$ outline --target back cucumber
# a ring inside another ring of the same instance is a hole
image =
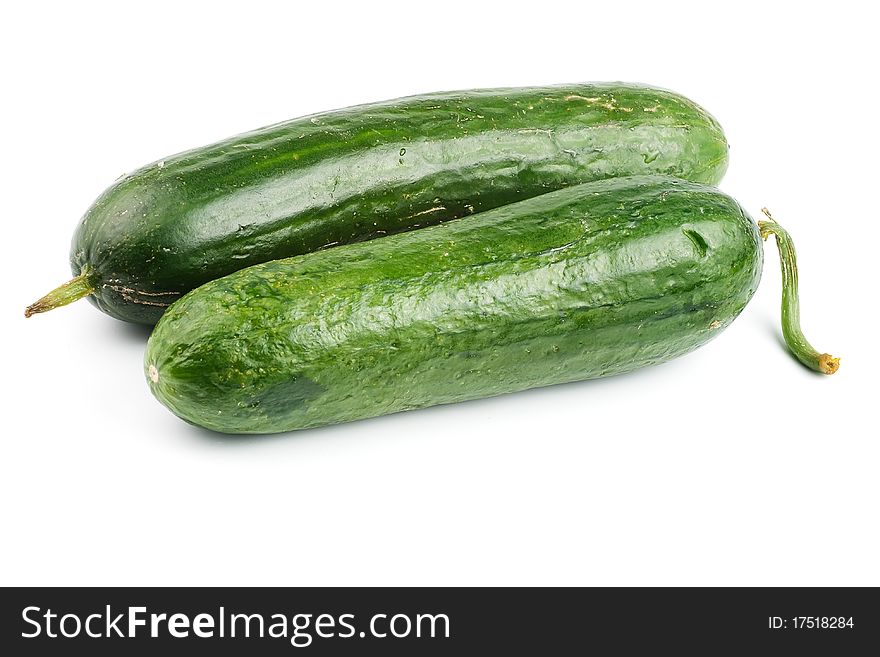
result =
[[[42,312],[86,296],[102,310],[121,320],[154,324],[168,305],[198,285],[254,264],[440,223],[587,181],[639,174],[666,174],[706,184],[718,183],[727,167],[728,146],[719,124],[698,105],[670,91],[622,83],[604,83],[435,93],[318,114],[274,125],[152,163],[121,179],[104,192],[87,211],[74,235],[70,257],[74,279],[26,309],[26,315]]]

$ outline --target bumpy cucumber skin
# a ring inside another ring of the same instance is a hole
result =
[[[410,409],[501,394],[529,388],[610,375],[669,360],[702,345],[728,325],[750,300],[759,282],[763,256],[758,228],[733,199],[710,187],[662,177],[650,176],[608,180],[571,187],[437,226],[251,267],[202,286],[173,305],[156,326],[148,345],[144,366],[152,391],[170,410],[191,423],[227,433],[272,433],[347,421]]]
[[[101,195],[83,217],[71,246],[71,266],[77,276],[88,264],[95,293],[89,297],[100,309],[122,320],[154,324],[168,305],[196,286],[250,265],[446,221],[575,184],[604,178],[654,173],[715,185],[726,171],[728,146],[719,124],[699,106],[672,92],[634,85],[609,83],[438,93],[355,107],[285,122],[153,163],[121,179]]]

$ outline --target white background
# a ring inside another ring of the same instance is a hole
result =
[[[403,3],[184,3],[17,3],[2,16],[2,256],[3,434],[0,444],[0,584],[219,585],[516,585],[880,585],[880,552],[877,406],[878,116],[876,25],[866,3],[697,3]],[[840,373],[824,378],[798,366],[779,344],[779,274],[775,247],[769,244],[763,284],[743,315],[715,342],[673,363],[611,379],[563,386],[288,435],[238,438],[217,435],[185,425],[151,397],[141,370],[146,331],[109,319],[85,302],[25,321],[22,308],[69,277],[68,244],[77,220],[99,192],[120,175],[146,162],[262,125],[317,111],[433,90],[588,81],[638,81],[674,89],[704,105],[722,122],[731,143],[731,167],[721,186],[755,215],[766,204],[793,235],[799,248],[804,329],[815,346],[843,357]]]

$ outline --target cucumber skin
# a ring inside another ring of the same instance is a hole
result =
[[[348,421],[410,409],[496,395],[534,387],[617,374],[677,357],[707,342],[735,318],[751,298],[760,280],[763,254],[758,228],[733,199],[714,189],[694,183],[652,176],[600,181],[560,190],[461,220],[376,240],[258,265],[204,285],[174,304],[159,322],[148,343],[144,367],[152,391],[173,413],[194,424],[225,433],[272,433]]]
[[[620,83],[609,83],[438,93],[355,107],[288,121],[155,162],[123,178],[104,192],[84,215],[71,246],[71,267],[76,276],[89,266],[93,304],[118,319],[153,325],[171,302],[197,286],[250,265],[428,225],[493,208],[559,188],[598,179],[648,173],[665,174],[715,185],[726,171],[728,147],[719,124],[700,107],[673,92]]]

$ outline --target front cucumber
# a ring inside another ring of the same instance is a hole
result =
[[[728,146],[719,124],[698,105],[672,92],[622,82],[436,93],[355,107],[292,120],[155,162],[121,179],[101,195],[83,217],[74,237],[70,255],[74,280],[28,307],[26,315],[42,312],[86,296],[106,313],[126,321],[154,324],[168,305],[199,285],[254,264],[440,223],[576,184],[599,179],[648,173],[665,174],[704,183],[717,184],[727,167]]]
[[[174,304],[157,325],[148,345],[144,368],[153,393],[176,414],[193,424],[228,433],[270,433],[318,426],[433,405],[496,395],[529,388],[611,375],[662,362],[691,351],[714,337],[738,315],[756,290],[763,262],[759,229],[732,198],[708,186],[662,177],[647,176],[608,180],[568,188],[430,228],[255,266],[203,285]]]

